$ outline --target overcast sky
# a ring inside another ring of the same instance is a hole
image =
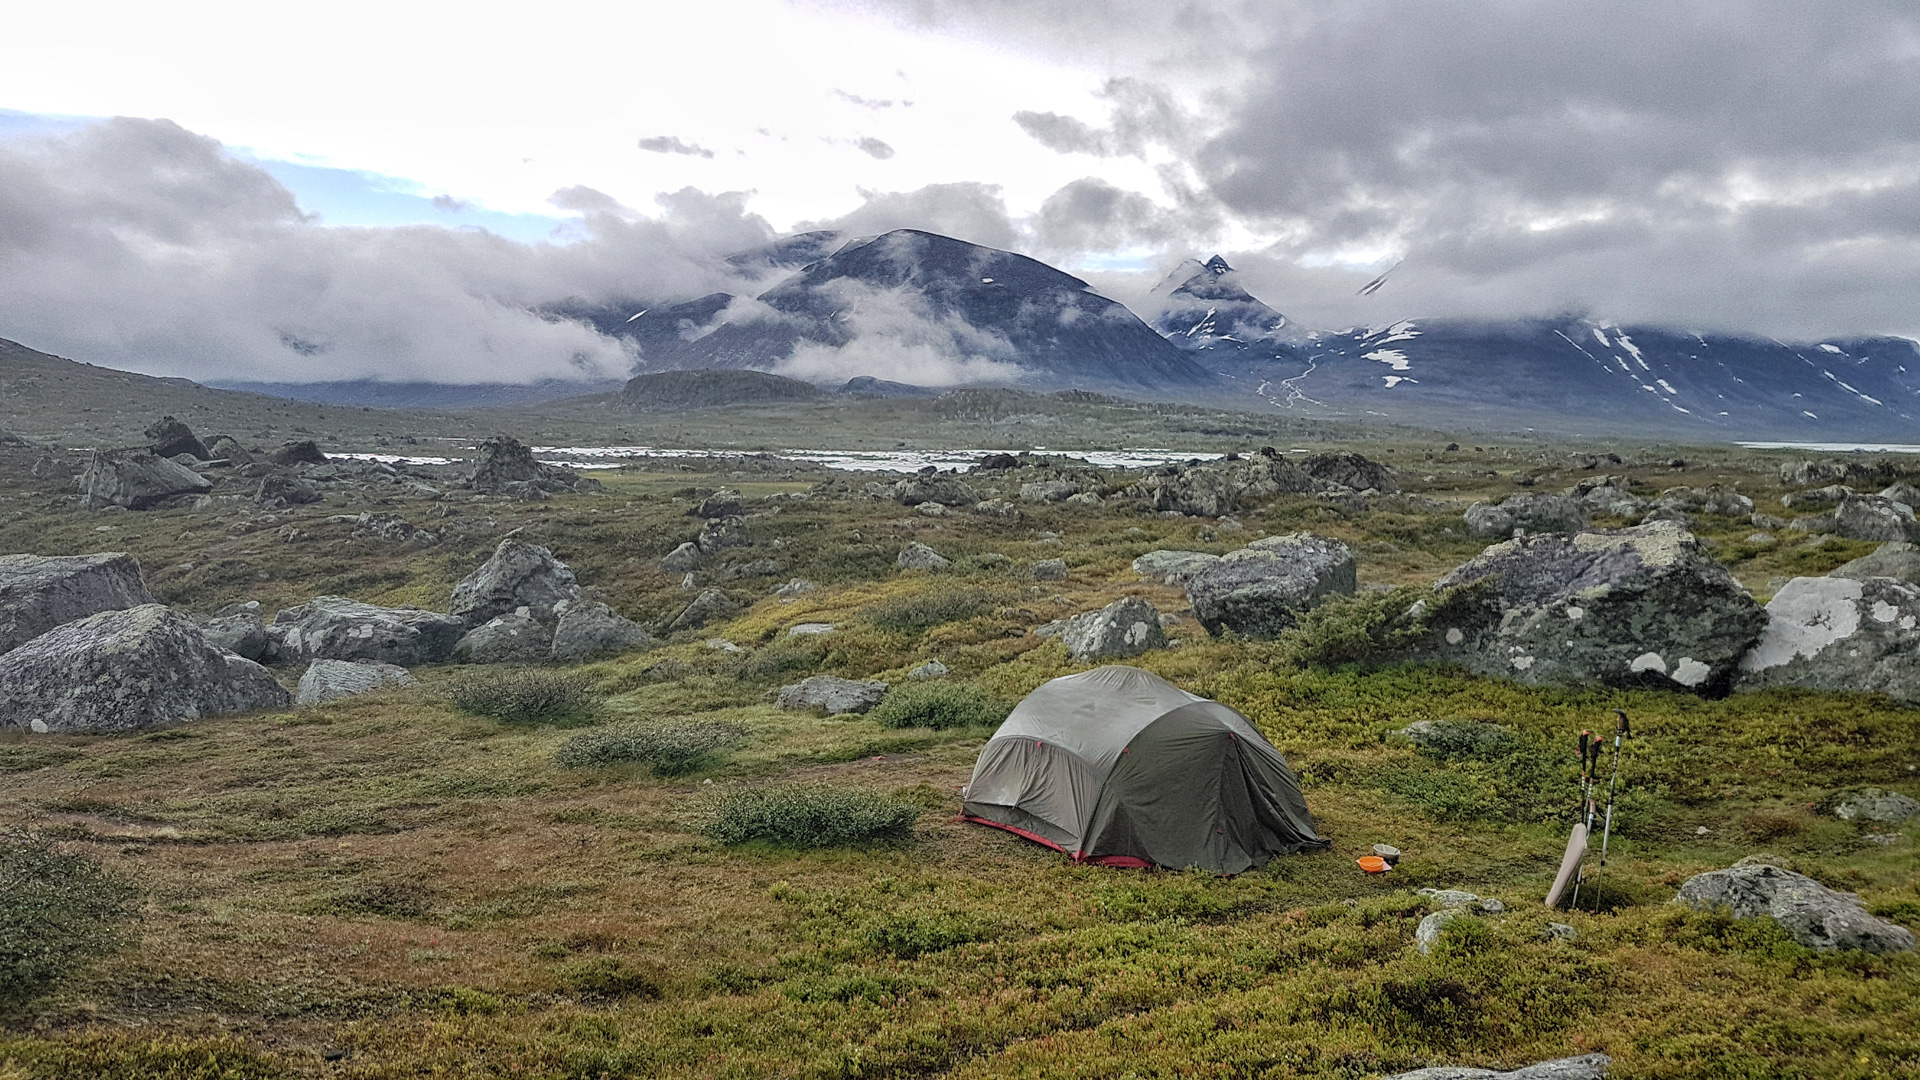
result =
[[[526,311],[566,297],[677,300],[715,289],[750,290],[717,256],[797,228],[926,228],[1048,259],[1130,302],[1182,258],[1224,252],[1262,298],[1308,325],[1339,327],[1423,316],[1588,313],[1601,319],[1808,338],[1920,331],[1920,12],[1910,3],[1614,2],[1031,0],[723,0],[498,8],[346,0],[327,4],[64,2],[10,11],[0,100],[0,336],[90,361],[202,378],[518,378],[625,371],[615,344]],[[1386,288],[1359,298],[1358,285],[1398,263]]]

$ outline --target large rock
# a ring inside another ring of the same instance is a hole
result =
[[[901,550],[896,559],[896,568],[903,570],[917,570],[932,571],[944,569],[951,565],[950,561],[927,545],[917,542],[911,542]]]
[[[1394,469],[1355,453],[1326,452],[1309,455],[1301,463],[1301,468],[1314,479],[1328,483],[1338,484],[1356,491],[1372,489],[1382,494],[1394,494],[1400,490]]]
[[[1135,573],[1171,585],[1183,585],[1194,576],[1218,563],[1221,557],[1210,553],[1172,550],[1156,550],[1144,554],[1133,561],[1132,568]]]
[[[1311,493],[1322,486],[1305,471],[1270,448],[1263,448],[1258,455],[1234,461],[1224,460],[1189,466],[1169,466],[1143,479],[1134,490],[1152,503],[1152,509],[1201,516],[1222,516],[1251,507],[1256,500],[1286,493]]]
[[[1899,824],[1920,815],[1920,801],[1900,793],[1880,788],[1867,787],[1839,793],[1830,800],[1829,809],[1834,816],[1842,820],[1879,824]]]
[[[1082,486],[1074,481],[1059,479],[1050,479],[1023,484],[1019,490],[1018,494],[1021,501],[1035,503],[1059,503],[1082,492]]]
[[[168,414],[147,428],[145,432],[152,453],[160,457],[171,458],[184,452],[199,460],[209,460],[213,456],[187,424]]]
[[[269,662],[273,657],[275,642],[262,618],[256,612],[241,612],[233,615],[212,618],[201,627],[209,642],[224,650],[257,662]]]
[[[417,685],[417,681],[404,667],[373,661],[346,661],[321,659],[314,661],[300,679],[294,697],[294,705],[311,706],[388,687],[408,687]]]
[[[1914,508],[1879,495],[1855,495],[1842,500],[1833,511],[1833,533],[1844,538],[1858,540],[1920,542],[1920,521],[1916,521]]]
[[[283,443],[267,454],[268,459],[274,466],[291,467],[301,465],[325,465],[330,461],[314,440],[291,440]]]
[[[1070,619],[1060,636],[1072,657],[1081,660],[1120,659],[1139,655],[1150,650],[1166,647],[1166,639],[1159,622],[1160,612],[1143,598],[1127,597],[1114,602],[1099,611],[1081,614]]]
[[[529,448],[512,437],[501,435],[482,440],[477,449],[474,469],[468,486],[477,493],[525,497],[564,491],[598,491],[601,487],[598,481],[582,477],[572,470],[538,461]]]
[[[981,500],[975,489],[963,481],[953,477],[936,475],[917,475],[896,482],[891,489],[891,498],[902,505],[913,506],[931,502],[947,506],[969,506]]]
[[[1653,505],[1658,508],[1685,512],[1744,517],[1751,515],[1755,509],[1752,499],[1720,484],[1713,484],[1703,488],[1673,487],[1661,492]]]
[[[1382,1080],[1603,1080],[1611,1067],[1612,1058],[1605,1054],[1595,1053],[1573,1057],[1546,1061],[1508,1071],[1449,1066],[1425,1068],[1393,1075]]]
[[[1779,500],[1785,508],[1806,508],[1832,506],[1856,494],[1853,488],[1842,485],[1830,485],[1820,488],[1783,494]]]
[[[1920,583],[1920,545],[1899,541],[1884,543],[1872,553],[1844,564],[1830,572],[1829,576],[1862,580],[1873,577],[1885,577],[1909,583]]]
[[[57,627],[0,657],[0,727],[59,733],[112,733],[253,710],[287,706],[291,698],[264,667],[212,646],[190,618],[156,603],[104,612]]]
[[[268,508],[277,509],[292,505],[312,504],[321,501],[322,495],[312,483],[300,477],[276,473],[262,477],[253,495],[254,501]]]
[[[745,517],[734,516],[706,521],[695,542],[698,551],[709,554],[729,549],[750,547],[753,542]]]
[[[279,612],[267,632],[274,638],[273,657],[279,662],[295,662],[319,659],[374,660],[409,667],[446,660],[466,629],[464,622],[450,615],[411,608],[384,608],[336,596],[322,596],[302,605]]]
[[[1767,623],[1762,638],[1742,660],[1736,689],[1755,690],[1775,686],[1880,692],[1906,702],[1920,702],[1920,586],[1880,577],[1862,579],[1825,577],[1791,579],[1766,606]]]
[[[1528,536],[1497,544],[1448,574],[1435,587],[1440,590],[1485,581],[1481,600],[1430,616],[1432,656],[1483,673],[1539,684],[1666,685],[1704,691],[1725,686],[1766,625],[1767,616],[1736,580],[1686,531],[1666,521],[1622,529]]]
[[[80,556],[44,556],[21,554],[0,556],[0,653],[4,653],[60,625],[104,611],[125,609],[155,602],[144,586],[139,566],[132,555],[121,553],[105,553]]]
[[[1577,532],[1586,528],[1589,522],[1587,507],[1582,503],[1566,496],[1541,493],[1526,493],[1509,497],[1497,506],[1483,502],[1472,505],[1464,514],[1469,535],[1483,539],[1512,537],[1516,531],[1524,534]]]
[[[552,650],[552,633],[531,615],[527,608],[495,617],[469,631],[456,645],[452,657],[459,662],[482,664],[542,661],[550,657]]]
[[[1803,461],[1784,463],[1780,466],[1780,479],[1783,486],[1802,487],[1812,485],[1839,483],[1884,484],[1894,480],[1898,472],[1890,463],[1883,461],[1826,461]]]
[[[94,451],[78,482],[83,504],[91,509],[120,506],[136,510],[148,509],[173,497],[204,494],[212,490],[212,481],[178,462],[146,452]]]
[[[1186,591],[1196,619],[1214,636],[1229,630],[1248,637],[1271,637],[1294,625],[1299,614],[1331,595],[1352,595],[1357,587],[1353,552],[1342,542],[1305,533],[1294,533],[1260,539],[1222,557],[1217,563],[1193,575],[1186,583]]]
[[[703,591],[669,622],[667,629],[671,632],[699,629],[715,621],[730,617],[742,610],[743,605],[723,590],[710,588]]]
[[[698,569],[702,560],[702,554],[698,546],[692,542],[684,542],[661,559],[660,567],[663,572],[673,574],[682,574]]]
[[[722,488],[703,499],[688,511],[688,515],[708,519],[717,519],[738,516],[742,513],[741,495],[737,490]]]
[[[471,628],[526,606],[537,621],[551,621],[555,605],[565,600],[580,600],[584,596],[570,568],[555,558],[549,549],[510,537],[502,540],[486,563],[455,585],[449,612]]]
[[[1796,942],[1819,951],[1857,950],[1882,954],[1909,951],[1915,947],[1915,936],[1904,928],[1870,915],[1854,894],[1831,890],[1809,877],[1765,863],[1754,863],[1696,875],[1681,886],[1675,901],[1700,910],[1726,910],[1736,918],[1771,918],[1780,924]]]
[[[822,710],[829,715],[868,712],[884,698],[890,684],[883,681],[859,681],[829,676],[813,676],[794,684],[782,687],[778,695],[777,703],[780,708],[791,710]]]
[[[619,615],[604,603],[566,600],[555,605],[554,612],[558,620],[552,639],[551,657],[562,662],[578,662],[598,655],[614,653],[650,645],[652,639],[645,629],[638,624]]]
[[[207,445],[208,451],[215,460],[224,460],[235,466],[253,463],[254,457],[238,440],[228,435],[217,435]]]

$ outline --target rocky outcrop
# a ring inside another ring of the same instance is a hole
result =
[[[1052,479],[1023,484],[1018,493],[1021,501],[1033,503],[1059,503],[1082,492],[1081,485],[1073,481],[1058,479]]]
[[[1754,505],[1752,499],[1720,484],[1713,484],[1703,488],[1681,486],[1663,490],[1653,504],[1657,508],[1693,513],[1728,516],[1747,517],[1753,513]]]
[[[1172,550],[1156,550],[1144,554],[1134,560],[1131,566],[1135,573],[1171,585],[1183,585],[1194,576],[1219,562],[1221,557],[1210,553]]]
[[[1831,512],[1797,518],[1788,526],[1796,531],[1818,534],[1833,534],[1850,540],[1920,542],[1920,525],[1911,506],[1881,496],[1849,495],[1840,500]]]
[[[114,733],[252,710],[287,706],[291,698],[264,667],[214,647],[189,618],[156,603],[104,612],[59,626],[0,657],[0,727],[59,733]]]
[[[1160,612],[1145,599],[1127,597],[1114,602],[1099,611],[1081,614],[1069,619],[1060,636],[1072,657],[1078,660],[1123,659],[1166,646],[1166,638],[1159,622]]]
[[[1783,486],[1801,487],[1813,485],[1840,483],[1868,485],[1887,484],[1895,479],[1896,471],[1889,463],[1882,461],[1803,461],[1784,463],[1780,466],[1780,480]]]
[[[1394,469],[1382,463],[1376,462],[1356,453],[1328,453],[1309,454],[1301,463],[1301,467],[1310,477],[1323,483],[1336,484],[1355,491],[1373,490],[1381,494],[1396,494],[1400,489]]]
[[[1858,950],[1879,954],[1909,951],[1915,947],[1915,936],[1906,929],[1868,914],[1856,895],[1828,889],[1811,878],[1779,867],[1756,862],[1697,875],[1681,885],[1676,902],[1701,910],[1725,910],[1736,918],[1770,918],[1778,922],[1797,943],[1818,951]]]
[[[1648,501],[1631,494],[1627,478],[1620,476],[1586,477],[1565,493],[1580,503],[1593,513],[1637,517],[1648,510]]]
[[[529,448],[512,437],[501,435],[482,440],[477,448],[474,469],[468,485],[475,493],[524,497],[563,492],[588,492],[602,490],[599,482],[582,476],[572,470],[538,461]]]
[[[1201,516],[1222,516],[1253,507],[1255,501],[1286,493],[1310,493],[1322,487],[1304,470],[1270,448],[1264,448],[1257,454],[1245,459],[1216,461],[1197,465],[1167,467],[1141,480],[1133,492],[1149,501],[1154,510]]]
[[[1884,543],[1872,553],[1844,564],[1830,572],[1829,576],[1862,580],[1873,577],[1885,577],[1908,583],[1920,583],[1920,545],[1899,541]]]
[[[1344,543],[1304,532],[1258,539],[1188,578],[1185,589],[1196,619],[1215,637],[1227,631],[1258,638],[1272,637],[1295,624],[1298,615],[1330,595],[1351,595],[1357,586],[1352,552]]]
[[[1429,616],[1431,656],[1482,673],[1538,684],[1660,685],[1703,691],[1725,686],[1766,625],[1767,614],[1689,532],[1665,521],[1623,529],[1529,536],[1494,545],[1441,579],[1438,591],[1479,583],[1480,599]]]
[[[730,617],[742,610],[743,605],[722,589],[705,589],[669,622],[667,629],[671,632],[699,629],[715,621]]]
[[[549,549],[510,537],[502,540],[486,563],[455,585],[449,612],[471,628],[526,606],[537,621],[552,621],[555,605],[565,600],[580,600],[584,596],[570,568],[555,558]]]
[[[1856,494],[1853,488],[1842,485],[1829,485],[1825,487],[1783,494],[1779,500],[1784,507],[1802,509],[1832,506]]]
[[[408,687],[417,685],[417,681],[404,667],[373,661],[323,660],[314,661],[302,676],[294,695],[294,704],[303,707],[316,705],[389,687]]]
[[[1481,502],[1469,507],[1464,516],[1470,536],[1482,539],[1507,538],[1516,534],[1561,533],[1577,532],[1586,528],[1589,520],[1586,506],[1569,497],[1542,493],[1528,493],[1511,496],[1497,505]]]
[[[922,474],[898,481],[892,486],[890,498],[901,505],[914,506],[929,502],[937,503],[946,506],[969,506],[981,500],[974,488],[958,478],[933,474]]]
[[[171,458],[184,453],[198,460],[209,460],[214,456],[187,425],[171,415],[167,415],[148,427],[144,433],[153,454],[160,457]]]
[[[412,608],[384,608],[336,596],[323,596],[297,607],[278,612],[267,631],[273,639],[272,656],[278,662],[295,662],[319,659],[375,660],[407,667],[447,660],[466,628],[461,620],[449,615]]]
[[[117,506],[135,510],[148,509],[178,497],[200,495],[212,491],[213,481],[171,459],[144,452],[94,451],[78,481],[83,505],[95,509]]]
[[[105,553],[80,556],[44,556],[21,554],[0,556],[0,653],[4,653],[60,625],[104,611],[121,610],[155,602],[143,584],[140,568],[132,555],[121,553]]]
[[[1596,1053],[1546,1061],[1509,1071],[1449,1066],[1427,1068],[1396,1074],[1382,1080],[1603,1080],[1612,1066],[1611,1056]]]
[[[477,664],[535,662],[550,658],[553,643],[551,632],[531,615],[527,608],[522,607],[513,612],[495,617],[471,630],[456,643],[452,656],[456,661]]]
[[[561,662],[579,662],[599,655],[616,653],[649,645],[653,642],[646,630],[638,624],[617,614],[605,603],[564,600],[554,606],[557,622],[552,640],[551,657]]]
[[[820,710],[829,715],[866,712],[879,704],[886,694],[889,684],[883,681],[859,681],[829,676],[813,676],[798,683],[781,687],[777,701],[779,708],[790,710]]]
[[[912,542],[902,549],[896,559],[896,568],[904,570],[938,571],[951,565],[950,561],[927,545],[917,542]]]
[[[1765,633],[1741,661],[1736,690],[1754,690],[1777,686],[1843,691],[1852,690],[1884,693],[1898,700],[1920,703],[1920,586],[1881,577],[1860,578],[1793,578],[1767,603]]]

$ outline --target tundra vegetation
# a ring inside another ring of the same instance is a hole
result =
[[[1683,880],[1762,851],[1909,928],[1920,928],[1920,822],[1872,827],[1824,812],[1837,792],[1868,785],[1920,795],[1920,711],[1870,694],[1778,690],[1716,698],[1666,690],[1533,687],[1434,666],[1377,663],[1410,633],[1406,612],[1444,573],[1483,549],[1461,522],[1469,502],[1570,486],[1586,475],[1569,448],[1527,443],[1450,451],[1412,436],[1339,445],[1396,467],[1404,493],[1367,500],[1275,494],[1225,519],[1159,515],[1135,501],[1016,503],[1021,517],[917,510],[864,492],[868,477],[748,458],[669,461],[594,473],[606,490],[533,501],[408,492],[289,506],[87,512],[18,449],[0,464],[0,552],[133,552],[156,600],[204,616],[247,600],[269,613],[325,595],[438,610],[507,533],[550,549],[596,597],[653,632],[653,645],[572,665],[414,668],[420,686],[114,736],[0,734],[0,814],[32,832],[0,843],[0,1077],[213,1078],[1371,1076],[1434,1064],[1506,1065],[1604,1050],[1619,1077],[1892,1077],[1920,1073],[1920,954],[1815,953],[1774,925],[1669,904]],[[1088,667],[1035,628],[1129,595],[1175,614],[1168,646],[1128,660],[1245,713],[1289,758],[1333,851],[1283,859],[1233,878],[1080,866],[1008,834],[955,822],[956,792],[1005,708],[1045,680]],[[1306,530],[1351,546],[1361,588],[1270,641],[1210,637],[1185,612],[1182,589],[1134,574],[1132,560],[1160,547],[1223,553],[1259,536]],[[1576,913],[1541,907],[1575,808],[1574,733],[1609,724],[1615,707],[1635,718],[1609,864]],[[1874,547],[1700,512],[1692,530],[1763,601],[1790,576],[1825,573]],[[1786,517],[1776,455],[1660,449],[1601,466],[1646,496],[1673,485],[1737,484],[1761,512]],[[721,487],[738,491],[752,541],[704,560],[693,589],[658,562],[706,527],[690,512]],[[777,688],[817,674],[888,682],[894,689],[868,714],[777,709]],[[1411,945],[1432,904],[1421,887],[1464,889],[1506,902],[1504,916],[1451,923],[1429,955]],[[398,516],[439,538],[433,546],[393,542],[340,518],[367,510]],[[936,572],[896,570],[897,552],[917,540],[951,561]],[[705,589],[729,599],[704,626],[670,629]],[[1405,852],[1391,873],[1367,877],[1353,861],[1381,842]],[[1397,733],[1421,720],[1438,732],[1418,745]],[[1069,572],[1039,581],[1029,568],[1053,558]]]

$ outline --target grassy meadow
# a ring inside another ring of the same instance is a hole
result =
[[[868,476],[709,462],[598,473],[608,491],[535,503],[406,497],[295,508],[87,514],[9,464],[0,485],[0,552],[133,551],[158,599],[199,612],[254,598],[270,611],[325,593],[444,609],[452,587],[509,532],[548,546],[622,614],[661,627],[693,597],[657,560],[700,529],[687,508],[722,485],[744,494],[753,541],[700,574],[744,605],[736,616],[611,659],[509,675],[566,679],[585,703],[530,720],[456,707],[478,669],[420,668],[421,687],[120,737],[0,735],[0,815],[138,890],[124,942],[0,1017],[0,1079],[162,1077],[168,1080],[685,1077],[1369,1077],[1433,1064],[1501,1066],[1604,1050],[1621,1078],[1899,1077],[1920,1074],[1920,956],[1817,955],[1770,925],[1690,912],[1667,903],[1685,878],[1762,851],[1920,930],[1919,823],[1888,843],[1820,811],[1832,792],[1869,783],[1920,795],[1920,711],[1864,695],[1773,693],[1714,700],[1650,691],[1535,689],[1428,667],[1313,666],[1311,642],[1213,641],[1187,616],[1139,665],[1245,712],[1288,757],[1333,848],[1233,877],[1081,867],[1008,834],[957,822],[958,792],[999,710],[1044,681],[1082,668],[1032,627],[1133,594],[1180,614],[1182,593],[1131,573],[1131,559],[1160,546],[1224,552],[1261,534],[1309,529],[1353,544],[1363,588],[1427,584],[1479,550],[1458,519],[1472,498],[1567,487],[1580,477],[1560,450],[1444,451],[1407,443],[1353,447],[1397,466],[1410,494],[1359,508],[1288,496],[1227,522],[1156,515],[1135,507],[1024,506],[1022,522],[924,514],[860,494]],[[1576,806],[1575,733],[1610,729],[1615,706],[1634,717],[1610,862],[1576,913],[1541,906]],[[893,681],[937,658],[963,690],[928,728],[914,702],[870,716],[821,717],[774,708],[777,687],[817,673]],[[762,791],[848,798],[897,824],[879,840],[817,846],[739,839],[718,824]],[[1873,546],[1782,532],[1762,543],[1746,521],[1702,517],[1696,530],[1762,600],[1787,576],[1824,572]],[[1781,515],[1773,458],[1706,453],[1688,466],[1615,466],[1647,490],[1724,481]],[[1430,957],[1411,946],[1429,885],[1503,899],[1508,912],[1450,930]],[[1498,723],[1502,738],[1430,753],[1394,734],[1418,719]],[[433,547],[394,546],[327,518],[365,510],[399,515],[442,538]],[[916,539],[954,560],[941,574],[896,572],[895,553]],[[1368,878],[1353,863],[1376,842],[1404,849],[1394,872]],[[1033,581],[1030,566],[1064,557],[1066,581]],[[818,587],[789,598],[771,592],[791,577]],[[1575,941],[1547,940],[1549,920],[1574,925]],[[806,622],[834,623],[831,634],[787,636]]]

